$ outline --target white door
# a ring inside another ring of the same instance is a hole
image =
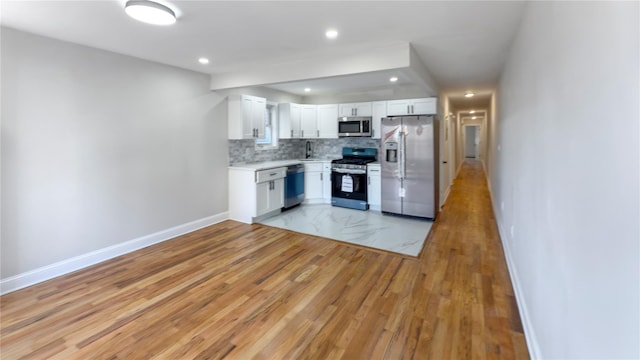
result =
[[[305,200],[317,200],[323,198],[323,183],[322,179],[324,174],[320,171],[306,172],[305,170]]]
[[[241,102],[242,104],[242,137],[245,139],[251,139],[256,137],[255,131],[254,120],[255,113],[254,112],[254,97],[248,96],[242,96]]]
[[[355,115],[358,116],[372,116],[372,103],[370,102],[367,102],[363,103],[357,103],[353,104],[354,110],[355,108]]]
[[[301,138],[318,138],[317,115],[317,105],[302,105],[301,114]]]
[[[290,113],[290,123],[292,138],[301,138],[301,109],[302,111],[301,105],[297,104],[291,104]]]
[[[371,126],[372,133],[371,137],[374,139],[381,139],[381,119],[387,116],[387,101],[378,101],[372,103],[372,122]]]
[[[381,170],[379,166],[375,167],[368,167],[367,171],[368,173],[368,203],[373,210],[379,210],[381,205]]]
[[[477,158],[477,138],[478,130],[479,126],[475,125],[466,125],[465,128],[465,158]]]
[[[269,206],[270,208],[270,181],[260,183],[256,184],[256,217],[266,213],[270,211]]]
[[[319,138],[338,138],[338,106],[335,104],[330,104],[326,105],[319,105],[317,109],[318,118],[317,118],[319,134]]]
[[[278,209],[284,207],[284,178],[280,178],[272,181],[272,188],[269,195],[269,207],[270,211]]]
[[[340,117],[344,117],[355,116],[355,110],[353,104],[349,103],[350,104],[339,104],[339,115]]]
[[[425,98],[421,99],[413,99],[411,106],[412,114],[421,115],[426,115],[436,114],[436,98]]]
[[[260,98],[254,98],[252,108],[252,112],[253,124],[256,129],[256,137],[260,139],[265,139],[265,127],[266,99]]]
[[[409,113],[409,101],[407,100],[395,100],[391,101],[387,101],[387,115],[389,116],[408,115]]]
[[[322,198],[323,196],[323,202],[328,203],[332,202],[331,201],[331,172],[330,170],[326,170],[322,172],[323,193]]]

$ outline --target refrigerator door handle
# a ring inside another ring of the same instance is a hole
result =
[[[406,179],[406,134],[403,130],[401,140],[402,142],[401,147],[402,145],[402,179]]]
[[[399,142],[398,147],[399,149],[398,167],[398,174],[400,179],[404,179],[404,169],[405,155],[404,150],[405,152],[404,143],[404,132],[402,126],[400,127],[399,138]]]

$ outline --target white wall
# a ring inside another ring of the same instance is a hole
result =
[[[2,217],[1,268],[3,280],[39,268],[194,221],[218,215],[227,211],[227,146],[226,103],[223,97],[209,90],[209,76],[121,55],[2,28]]]
[[[586,359],[640,358],[639,345],[640,331],[639,206],[639,2],[532,2],[527,5],[519,33],[516,37],[500,82],[497,100],[497,127],[490,151],[492,195],[503,242],[514,281],[529,343],[534,355],[547,359]]]

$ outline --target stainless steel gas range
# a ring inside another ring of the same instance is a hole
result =
[[[376,161],[377,149],[373,148],[359,148],[345,147],[342,151],[343,159],[332,160],[332,205],[362,210],[368,210],[367,197],[367,164]]]

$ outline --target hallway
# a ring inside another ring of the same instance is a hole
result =
[[[430,298],[439,293],[437,303],[440,310],[437,319],[437,324],[433,332],[435,337],[446,331],[451,343],[451,358],[468,358],[470,352],[472,358],[485,358],[481,351],[487,351],[486,358],[529,358],[516,303],[495,220],[482,162],[466,158],[454,182],[449,196],[434,225],[421,255],[421,272],[425,286],[431,290]],[[471,347],[470,351],[461,351],[466,347]],[[449,353],[448,347],[443,353]]]
[[[2,357],[78,359],[90,358],[216,358],[239,359],[259,358],[366,359],[527,359],[528,354],[480,162],[471,160],[464,163],[445,206],[434,225],[419,258],[397,255],[256,224],[250,225],[227,221],[197,231],[1,297],[2,327]]]

